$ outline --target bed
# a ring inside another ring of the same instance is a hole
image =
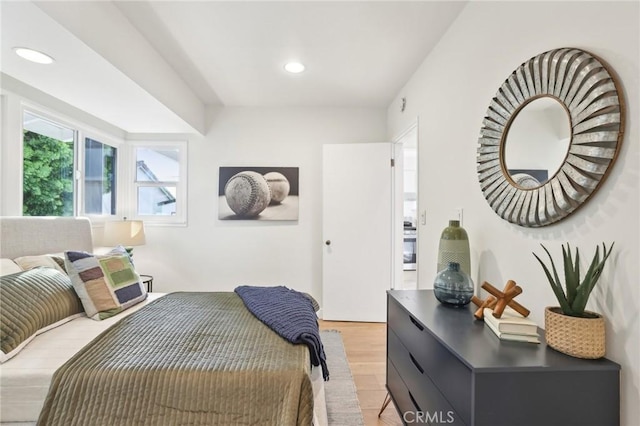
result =
[[[323,425],[327,423],[323,378],[319,367],[310,367],[308,347],[288,343],[251,315],[234,293],[149,293],[145,300],[111,317],[96,322],[82,314],[37,335],[12,358],[0,365],[0,421],[4,424],[35,424],[39,419],[42,424],[310,424]],[[90,221],[82,218],[39,218],[13,217],[0,219],[0,257],[4,259],[60,253],[66,250],[93,251]],[[48,269],[37,268],[33,274],[39,274]]]

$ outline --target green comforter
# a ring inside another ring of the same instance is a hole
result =
[[[173,293],[163,297],[125,318],[96,338],[56,372],[38,423],[44,425],[311,425],[313,412],[313,394],[309,376],[310,364],[307,346],[288,343],[260,322],[248,311],[235,293]]]

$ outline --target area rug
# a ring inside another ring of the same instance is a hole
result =
[[[362,414],[357,396],[356,389],[346,356],[342,339],[340,332],[333,330],[325,330],[320,332],[325,351],[330,375],[329,381],[325,382],[325,394],[327,406],[328,425],[332,426],[359,426],[364,425]]]

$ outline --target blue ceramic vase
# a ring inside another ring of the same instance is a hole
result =
[[[436,276],[434,283],[434,292],[437,299],[443,304],[460,307],[465,306],[469,303],[474,293],[474,287],[473,282],[469,276],[460,269],[460,264],[456,262],[449,262],[447,268],[439,272]]]

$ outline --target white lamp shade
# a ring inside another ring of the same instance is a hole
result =
[[[104,233],[104,245],[122,245],[126,247],[133,246],[144,245],[146,241],[145,238],[145,231],[143,221],[133,220],[128,220],[124,221],[113,221],[105,222]]]

